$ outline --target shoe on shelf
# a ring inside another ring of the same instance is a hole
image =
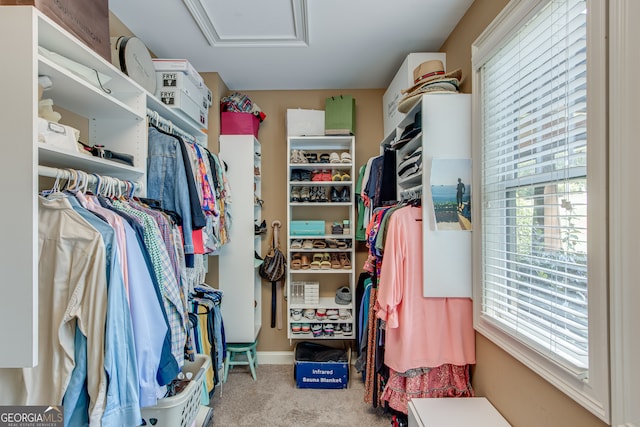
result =
[[[301,181],[301,174],[300,169],[292,169],[290,175],[290,181]]]
[[[346,336],[351,336],[353,332],[352,325],[351,323],[344,323],[342,326],[343,335]]]
[[[343,305],[348,305],[352,302],[352,297],[350,289],[346,286],[343,286],[338,289],[337,288],[335,299],[336,304]]]
[[[329,158],[330,163],[341,163],[340,158],[340,157],[337,152],[333,152],[331,153],[330,154],[330,160]]]
[[[330,155],[327,153],[322,153],[324,154],[320,154],[319,159],[319,163],[329,163],[330,159]]]
[[[330,256],[330,267],[333,269],[341,269],[342,267],[342,265],[339,260],[338,255],[337,253],[333,252]]]
[[[343,233],[342,223],[334,222],[331,229],[332,229],[332,234],[337,235],[342,235]]]
[[[334,336],[334,325],[331,323],[327,323],[323,325],[323,335],[326,336]]]
[[[334,321],[339,320],[339,310],[337,309],[327,309],[326,314],[327,319],[330,320]]]
[[[297,334],[301,333],[301,324],[299,323],[292,323],[291,328],[291,330],[293,334]]]
[[[297,321],[302,319],[302,310],[298,309],[291,309],[291,317],[292,319]]]
[[[258,235],[265,234],[267,231],[266,221],[264,219],[261,224],[254,224],[254,229],[255,235]]]
[[[342,308],[338,310],[340,320],[345,320],[350,321],[352,317],[350,309],[342,309]]]
[[[313,334],[314,337],[321,337],[323,333],[323,331],[322,324],[318,323],[315,323],[311,324],[311,330]]]
[[[317,187],[317,197],[316,201],[319,202],[328,202],[327,194],[326,192],[326,188],[324,187]]]
[[[338,202],[342,201],[340,197],[340,194],[337,188],[338,187],[331,187],[330,196],[332,202]]]
[[[324,169],[321,172],[321,181],[332,181],[332,174],[330,170]]]
[[[318,154],[316,153],[305,153],[304,156],[306,157],[307,163],[318,163]]]
[[[352,162],[352,158],[349,152],[342,152],[340,155],[340,162],[343,163],[350,163]]]
[[[303,309],[303,317],[310,320],[314,320],[315,318],[316,313],[315,309],[311,309],[307,308],[308,309]]]
[[[334,334],[337,335],[342,335],[343,331],[342,328],[342,324],[338,323],[337,323],[334,328]]]
[[[293,249],[302,249],[303,241],[299,239],[294,239],[291,243],[290,248]]]
[[[301,187],[292,187],[291,193],[290,196],[290,201],[293,202],[300,202],[301,200]]]
[[[310,328],[310,324],[308,323],[302,323],[301,326],[301,333],[309,333],[311,329]]]
[[[303,186],[300,191],[300,201],[305,202],[309,202],[310,200],[310,187],[306,186]]]
[[[340,193],[340,201],[345,202],[349,202],[350,200],[350,191],[348,186],[344,186],[346,187],[343,187]]]

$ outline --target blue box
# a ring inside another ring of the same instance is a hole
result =
[[[342,389],[347,388],[349,377],[349,362],[317,362],[295,361],[294,368],[297,388],[334,389]]]
[[[325,234],[325,221],[319,220],[296,220],[290,222],[290,235],[295,236],[317,236]]]

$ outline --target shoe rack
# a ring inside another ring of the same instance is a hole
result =
[[[355,338],[355,274],[354,223],[356,219],[354,197],[355,182],[354,169],[355,136],[290,136],[287,141],[288,165],[287,196],[287,251],[289,264],[287,271],[287,327],[289,339],[336,339],[347,340]]]

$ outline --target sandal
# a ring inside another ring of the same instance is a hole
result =
[[[339,155],[335,152],[332,152],[330,155],[330,163],[341,163]]]
[[[306,254],[302,254],[301,257],[301,269],[306,270],[306,269],[310,269],[310,265],[309,258]]]
[[[324,240],[314,240],[313,243],[313,248],[319,249],[323,249],[327,247],[327,246]]]
[[[318,157],[317,153],[305,153],[304,155],[306,159],[306,162],[304,163],[318,163]]]
[[[342,176],[341,171],[335,169],[331,171],[331,175],[332,175],[331,181],[340,181],[342,180]]]
[[[334,249],[338,248],[338,243],[336,239],[325,239],[325,241],[327,244],[329,248]]]
[[[346,241],[342,240],[338,240],[337,243],[338,250],[339,249],[348,249],[349,247],[348,243]]]
[[[293,249],[302,249],[302,247],[303,241],[299,239],[292,240],[290,248]]]
[[[302,263],[302,256],[300,253],[296,253],[292,255],[290,266],[291,270],[296,270],[301,269]]]
[[[332,269],[340,269],[343,267],[342,266],[338,258],[338,254],[336,253],[332,253],[330,256],[330,265]]]
[[[342,152],[340,155],[340,162],[343,163],[350,163],[352,162],[352,158],[349,152]]]
[[[293,202],[300,202],[301,200],[301,194],[300,187],[292,187],[290,198],[290,201]]]
[[[329,163],[330,161],[330,155],[327,153],[322,153],[324,154],[320,154],[319,158],[319,162],[322,163]]]
[[[351,180],[351,176],[347,172],[343,172],[341,176],[341,181],[349,181]]]
[[[310,191],[309,187],[305,186],[301,188],[300,193],[300,201],[305,202],[309,202],[310,200]]]
[[[339,253],[339,261],[343,269],[350,269],[351,267],[351,263],[346,253]]]
[[[313,241],[308,239],[306,240],[304,240],[302,244],[302,249],[313,249]]]
[[[313,255],[313,260],[310,265],[310,268],[313,269],[321,269],[321,264],[323,260],[323,255],[318,253]]]
[[[326,252],[322,254],[322,260],[320,264],[320,268],[323,269],[331,269],[332,267],[332,265],[330,261],[330,257],[329,253],[326,253]]]

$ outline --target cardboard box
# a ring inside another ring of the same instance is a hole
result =
[[[201,108],[205,111],[209,109],[210,104],[208,98],[209,89],[205,86],[201,87],[197,87],[193,81],[187,77],[185,73],[181,71],[156,71],[156,76],[157,90],[167,90],[176,89],[184,91],[193,101],[201,105]]]
[[[221,112],[221,120],[220,135],[252,135],[258,140],[258,135],[260,122],[258,117],[252,113],[236,112]]]
[[[186,92],[178,89],[167,89],[161,88],[155,92],[155,96],[163,103],[169,107],[180,110],[201,128],[206,130],[208,127],[208,112],[202,108],[202,103],[197,103],[188,96]]]
[[[325,221],[319,220],[292,220],[290,223],[290,235],[301,236],[314,236],[323,235],[325,232]]]
[[[111,62],[111,52],[109,26],[109,11],[108,0],[94,0],[90,1],[78,0],[0,0],[0,5],[34,6],[85,44],[109,62]]]
[[[346,350],[346,362],[317,362],[300,360],[300,347],[306,345],[315,345],[319,348],[328,348],[319,344],[303,342],[297,345],[294,354],[294,374],[297,388],[332,389],[342,389],[347,388],[349,379],[349,370],[350,362],[349,351]]]
[[[404,96],[400,91],[410,87],[414,84],[413,71],[417,67],[422,63],[429,60],[441,60],[446,70],[446,53],[411,53],[405,59],[385,92],[383,96],[383,128],[385,137],[389,135],[398,125],[405,115],[397,110],[398,103]]]
[[[287,136],[324,136],[325,124],[325,110],[296,109],[287,109]]]

